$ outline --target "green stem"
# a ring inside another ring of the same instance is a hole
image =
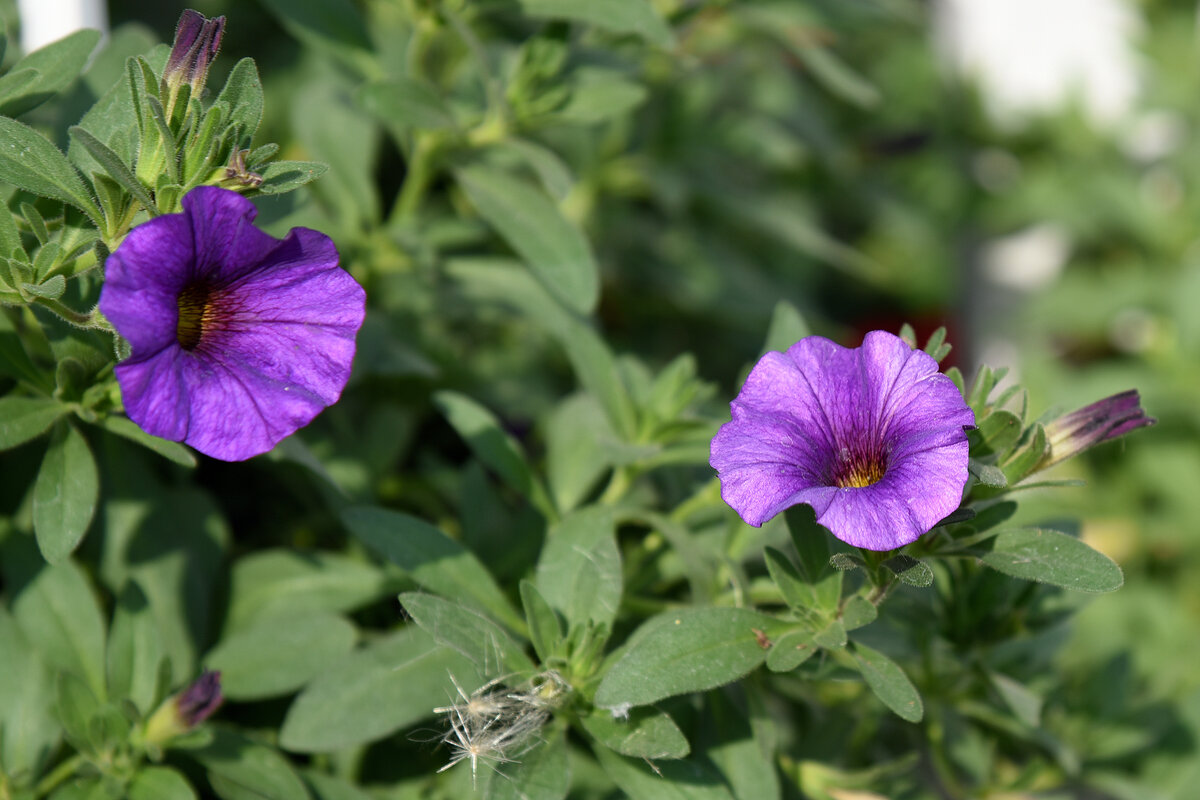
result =
[[[98,330],[108,332],[115,332],[110,323],[100,314],[98,309],[94,309],[90,312],[85,314],[74,310],[57,300],[41,297],[33,299],[34,303],[45,308],[69,323],[81,328]]]
[[[415,137],[410,157],[407,165],[408,169],[392,215],[392,221],[406,221],[414,218],[434,173],[433,162],[440,140],[436,135],[426,132],[418,132]]]
[[[613,473],[607,486],[597,502],[602,505],[615,505],[626,493],[632,485],[632,480],[628,467],[619,467],[614,469]]]
[[[38,783],[34,790],[34,797],[45,797],[61,784],[74,775],[78,769],[84,762],[83,756],[77,754],[62,763]]]

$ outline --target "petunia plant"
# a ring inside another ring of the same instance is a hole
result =
[[[968,119],[924,133],[935,81],[921,4],[545,0],[377,2],[266,0],[215,18],[184,10],[168,46],[137,25],[75,34],[0,67],[0,800],[455,800],[1072,798],[1150,798],[1192,750],[1196,701],[1171,705],[1142,690],[1143,657],[1126,640],[1106,663],[1069,636],[1078,612],[1098,594],[1138,595],[1139,557],[1112,544],[1131,526],[1080,524],[1060,507],[1106,468],[1122,476],[1143,443],[1179,429],[1179,413],[1135,376],[1088,373],[1063,413],[998,369],[952,353],[947,333],[978,350],[950,267],[984,179],[1007,164],[993,140],[967,170],[929,142],[945,135],[966,154],[978,146]],[[918,313],[922,337],[891,312]],[[936,105],[966,116],[967,101]]]

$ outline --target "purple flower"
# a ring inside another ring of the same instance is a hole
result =
[[[1058,463],[1098,444],[1121,436],[1135,429],[1156,424],[1156,419],[1147,416],[1141,407],[1137,390],[1129,390],[1101,400],[1055,419],[1045,426],[1049,450],[1037,469],[1043,469]]]
[[[783,352],[767,352],[751,372],[737,398],[731,403],[732,421],[723,425],[712,441],[710,463],[719,473],[723,498],[748,524],[759,526],[784,509],[802,502],[813,507],[818,521],[845,543],[872,550],[892,550],[914,541],[958,507],[968,475],[968,442],[963,428],[974,425],[974,415],[951,380],[940,374],[933,358],[886,331],[872,331],[858,348],[848,349],[822,337],[807,337]]]
[[[143,742],[155,748],[166,746],[174,739],[187,733],[210,717],[223,702],[220,681],[220,672],[207,670],[181,692],[166,699],[146,721],[142,735]]]
[[[224,700],[221,690],[219,671],[206,670],[174,700],[181,721],[188,730],[198,725],[214,713]]]
[[[225,20],[224,16],[208,19],[195,10],[187,9],[182,14],[178,22],[172,47],[161,80],[163,94],[168,96],[167,109],[169,114],[179,90],[184,84],[191,85],[191,96],[199,97],[204,87],[209,69],[220,48]]]
[[[280,241],[254,227],[255,207],[238,193],[215,187],[198,187],[183,197],[183,213],[157,217],[135,228],[108,259],[99,308],[131,346],[133,354],[115,368],[127,415],[149,434],[185,443],[215,458],[236,462],[267,451],[337,400],[349,376],[355,349],[355,336],[364,319],[365,292],[338,264],[338,253],[328,236],[298,227]]]

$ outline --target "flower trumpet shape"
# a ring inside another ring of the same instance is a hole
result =
[[[177,96],[183,84],[190,86],[192,97],[199,97],[203,90],[209,70],[221,46],[225,22],[225,16],[209,19],[190,8],[182,13],[177,25],[173,45],[163,72],[161,83],[161,92],[167,99],[166,106],[168,117],[171,113]]]
[[[822,337],[807,337],[783,352],[769,352],[757,363],[731,406],[732,420],[721,427],[711,444],[710,464],[718,471],[724,500],[748,523],[757,527],[788,507],[802,503],[812,506],[818,522],[847,544],[871,550],[892,550],[914,541],[958,507],[968,475],[968,442],[963,428],[973,426],[975,417],[952,381],[940,373],[935,359],[886,331],[868,332],[861,347],[848,349]]]
[[[338,264],[338,254],[330,238],[316,231],[296,227],[281,241],[254,227],[254,205],[235,192],[215,187],[198,187],[183,197],[183,213],[157,217],[135,228],[108,259],[99,308],[133,351],[115,370],[128,416],[149,434],[186,443],[209,456],[228,461],[243,460],[268,450],[337,400],[350,374],[357,332],[364,319],[365,291]]]
[[[1048,423],[1045,427],[1049,448],[1038,469],[1045,469],[1103,442],[1119,437],[1135,429],[1155,424],[1157,419],[1147,416],[1140,406],[1140,398],[1137,390],[1127,390],[1066,414]]]

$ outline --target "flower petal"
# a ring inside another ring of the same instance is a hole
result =
[[[813,506],[819,522],[845,542],[870,549],[891,550],[915,540],[958,506],[967,477],[968,444],[963,427],[974,424],[974,416],[951,380],[938,372],[936,361],[890,334],[878,330],[867,335],[861,348],[848,349],[820,337],[807,337],[782,353],[767,353],[754,368],[731,408],[732,419],[713,438],[710,462],[720,475],[723,497],[749,524],[760,525],[781,511],[800,502]],[[847,459],[860,461],[851,474],[858,478],[882,468],[882,477],[869,485],[844,484]]]
[[[249,200],[235,192],[213,186],[200,186],[188,193],[183,199],[184,214],[191,224],[196,276],[216,285],[228,285],[260,267],[281,242],[252,225],[258,211]]]
[[[191,228],[183,215],[167,215],[148,221],[131,231],[119,248],[108,258],[105,267],[105,280],[99,303],[100,311],[132,346],[132,360],[136,361],[153,357],[166,347],[176,343],[179,291],[192,279],[194,259],[191,244]]]
[[[114,368],[120,386],[126,413],[136,424],[149,434],[174,441],[183,441],[188,433],[190,421],[190,388],[184,379],[184,361],[192,357],[174,342],[174,346],[165,347],[147,359],[128,359]]]

